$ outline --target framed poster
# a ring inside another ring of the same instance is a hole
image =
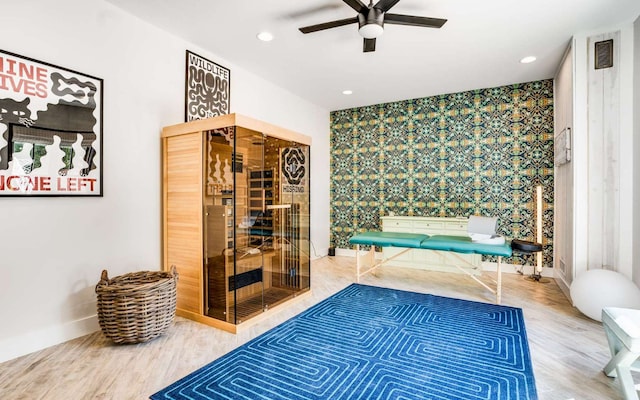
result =
[[[185,122],[228,114],[230,107],[230,70],[204,58],[187,50],[186,55],[185,111]]]
[[[103,100],[102,79],[8,52],[0,50],[0,196],[102,196],[102,108]]]

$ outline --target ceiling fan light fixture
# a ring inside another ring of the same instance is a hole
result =
[[[369,39],[373,39],[378,37],[382,35],[384,30],[383,31],[383,27],[374,23],[370,23],[370,24],[363,25],[363,26],[359,28],[359,34],[364,38]]]

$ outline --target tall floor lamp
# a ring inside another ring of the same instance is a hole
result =
[[[542,278],[543,262],[543,200],[543,189],[542,185],[539,184],[535,186],[536,212],[536,243],[534,245],[538,246],[535,251],[536,255],[536,264],[534,268],[533,274],[528,277],[528,279],[547,284],[548,280]]]

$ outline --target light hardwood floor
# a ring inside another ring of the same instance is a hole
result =
[[[326,257],[312,262],[312,294],[290,306],[284,306],[271,318],[234,335],[178,317],[175,323],[166,334],[150,342],[136,345],[113,345],[98,332],[25,356],[0,364],[0,399],[146,399],[152,394],[180,378],[282,322],[352,283],[354,278],[355,259],[347,257]],[[602,325],[585,317],[571,305],[554,282],[540,283],[527,280],[521,275],[503,274],[503,305],[523,308],[538,392],[540,400],[586,400],[621,399],[617,381],[605,376],[601,370],[610,357]],[[493,303],[493,295],[466,276],[458,274],[421,271],[383,266],[377,276],[366,276],[360,283]],[[496,274],[484,273],[486,279]]]

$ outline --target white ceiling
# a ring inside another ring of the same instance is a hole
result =
[[[340,0],[106,0],[134,15],[201,47],[322,107],[333,110],[552,78],[572,35],[582,32],[593,32],[618,27],[623,23],[632,23],[640,14],[640,0],[402,0],[389,12],[449,19],[441,29],[386,24],[384,33],[377,41],[375,53],[362,53],[363,43],[355,24],[303,35],[297,28],[338,19],[354,17],[356,12]],[[276,39],[267,43],[256,40],[256,34],[264,30],[272,32]],[[537,56],[537,61],[531,64],[520,64],[519,59],[530,55]],[[347,88],[354,93],[348,96],[341,94]]]

